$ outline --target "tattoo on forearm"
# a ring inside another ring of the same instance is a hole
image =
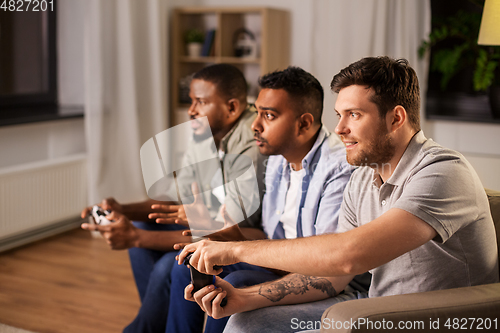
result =
[[[310,290],[310,287],[321,291],[331,297],[335,296],[337,294],[332,284],[328,279],[310,276],[306,276],[297,274],[290,274],[290,275],[282,279],[264,284],[260,287],[259,292],[261,296],[265,297],[273,302],[277,302],[281,300],[286,296],[292,294],[298,295],[303,294]]]

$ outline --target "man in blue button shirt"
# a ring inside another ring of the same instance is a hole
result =
[[[269,238],[276,239],[304,237],[336,231],[338,218],[344,189],[353,170],[346,160],[344,146],[338,137],[327,130],[321,123],[324,93],[319,81],[301,68],[290,67],[282,71],[273,72],[260,78],[259,84],[262,89],[255,104],[259,114],[252,125],[260,152],[265,155],[269,155],[265,178],[266,190],[263,201],[262,214],[262,225]],[[188,270],[184,266],[173,267],[169,315],[167,322],[167,332],[198,332],[202,330],[203,312],[196,303],[184,301],[184,287],[190,282]],[[221,275],[234,286],[248,286],[279,278],[284,274],[272,273],[249,265],[245,268],[226,266]],[[222,332],[228,318],[218,319],[208,318],[204,332]]]
[[[269,237],[275,239],[304,237],[336,231],[338,217],[344,187],[350,176],[353,169],[346,161],[344,148],[339,138],[328,131],[321,123],[323,100],[323,92],[317,80],[301,69],[292,67],[284,71],[269,74],[260,80],[261,91],[256,106],[259,114],[252,125],[260,152],[265,155],[269,155],[265,178],[266,188],[262,214],[264,230]],[[313,92],[305,92],[302,85],[310,88]],[[292,194],[291,188],[295,189]]]

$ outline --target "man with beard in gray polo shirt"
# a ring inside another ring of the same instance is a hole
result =
[[[231,242],[223,243],[204,241],[186,246],[178,259],[182,262],[187,253],[194,252],[189,263],[200,271],[212,274],[221,272],[215,265],[225,265],[242,262],[294,272],[278,280],[243,289],[236,289],[220,279],[191,296],[189,285],[186,289],[185,297],[197,302],[208,315],[218,318],[234,314],[226,326],[226,332],[268,332],[300,330],[300,326],[293,327],[293,318],[300,322],[319,321],[324,310],[335,303],[351,299],[392,295],[477,285],[498,282],[498,258],[495,232],[487,198],[481,182],[472,167],[461,154],[441,146],[424,136],[419,123],[420,96],[417,75],[405,59],[394,60],[387,57],[363,58],[347,67],[334,77],[330,88],[338,94],[335,110],[339,118],[336,132],[345,144],[348,163],[359,167],[353,174],[346,188],[338,225],[338,233],[291,240],[267,240],[251,242]],[[338,295],[356,275],[368,271],[372,272],[372,282],[367,295],[349,291]],[[225,296],[227,304],[221,308],[220,303]]]

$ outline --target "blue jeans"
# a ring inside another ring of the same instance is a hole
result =
[[[168,315],[166,333],[198,333],[203,331],[203,324],[205,315],[197,303],[185,300],[184,297],[184,288],[191,282],[189,269],[183,265],[176,265],[172,268],[171,283],[170,308]],[[223,272],[219,276],[229,282],[235,287],[242,287],[249,286],[277,279],[281,277],[263,268],[245,263],[241,263],[223,267]],[[222,332],[229,318],[223,318],[218,320],[208,317],[205,332]]]
[[[165,252],[140,248],[132,248],[128,250],[134,277],[141,301],[141,307],[135,319],[124,329],[123,333],[163,333],[165,329],[167,317],[170,294],[170,276],[171,270],[175,262],[175,257],[178,252],[174,251]],[[168,231],[185,229],[185,227],[177,225],[160,225],[152,223],[134,221],[133,223],[137,228],[156,231],[161,230]]]
[[[308,328],[307,323],[311,322],[316,324],[318,330],[323,312],[332,305],[340,302],[368,297],[367,292],[352,291],[354,292],[343,293],[336,296],[319,301],[294,305],[287,305],[268,307],[252,311],[235,314],[231,316],[227,324],[224,332],[229,333],[238,333],[242,332],[251,333],[297,332],[302,331]],[[319,330],[311,331],[312,332],[319,332]]]

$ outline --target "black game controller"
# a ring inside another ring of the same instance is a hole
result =
[[[190,265],[189,265],[191,277],[191,282],[194,287],[192,294],[203,288],[211,284],[215,284],[215,275],[208,275],[200,272],[194,268]],[[184,260],[184,265],[188,266],[192,254],[191,252]],[[223,307],[227,304],[227,300],[225,297],[221,302],[221,307]],[[217,269],[217,265],[213,268]]]

